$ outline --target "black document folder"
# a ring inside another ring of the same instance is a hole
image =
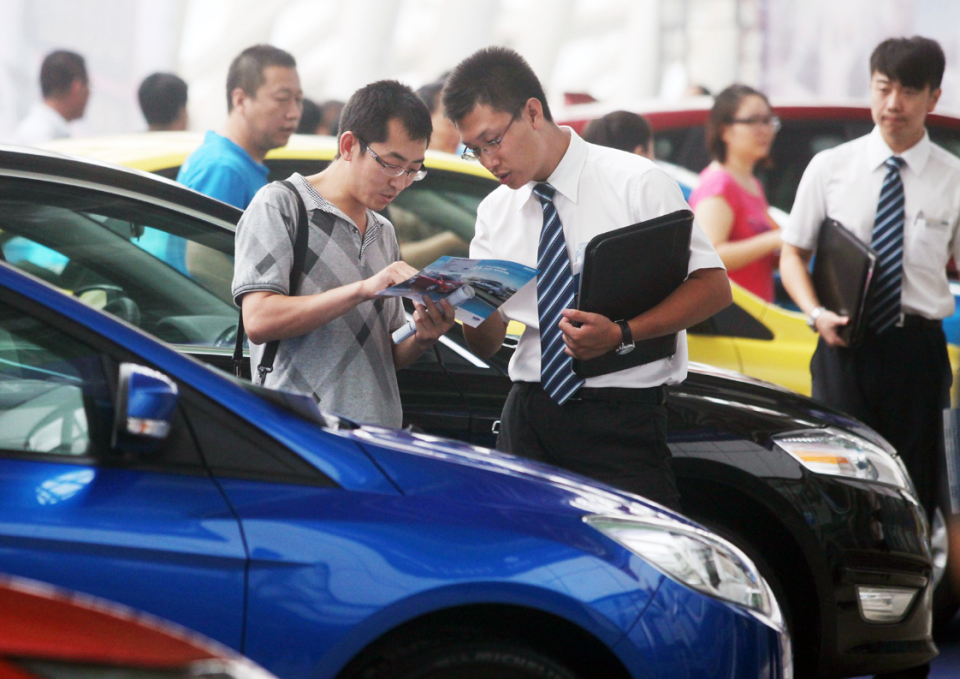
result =
[[[835,220],[826,218],[821,225],[813,266],[812,277],[814,288],[821,305],[840,315],[849,317],[848,325],[839,327],[838,334],[850,346],[855,346],[861,339],[866,322],[865,311],[867,296],[878,256],[871,248]]]
[[[685,281],[687,276],[691,235],[694,216],[690,210],[682,210],[602,234],[592,239],[585,250],[579,285],[578,309],[601,314],[614,321],[631,319],[659,304]],[[635,350],[622,356],[613,352],[585,361],[574,360],[573,366],[576,373],[584,377],[593,377],[634,367],[674,355],[677,347],[677,333],[636,342]]]

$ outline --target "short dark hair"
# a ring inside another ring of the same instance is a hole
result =
[[[425,104],[410,87],[395,80],[382,80],[367,85],[354,93],[346,103],[341,114],[338,137],[349,130],[366,144],[386,141],[389,135],[388,125],[390,120],[398,119],[412,140],[424,140],[429,144],[432,131],[432,125],[430,113]]]
[[[919,36],[914,36],[909,38],[890,38],[880,43],[873,52],[870,59],[870,76],[878,72],[900,83],[904,86],[921,90],[929,84],[931,90],[939,89],[945,68],[945,58],[943,50],[937,41]]]
[[[487,47],[476,52],[459,63],[449,76],[442,93],[442,98],[446,116],[457,124],[478,105],[486,105],[497,111],[513,113],[532,97],[540,101],[546,120],[553,121],[541,83],[530,66],[519,53],[505,47]]]
[[[652,137],[652,131],[648,121],[644,117],[634,113],[620,110],[610,113],[589,122],[583,131],[582,138],[588,142],[633,153],[638,145],[646,149]]]
[[[329,127],[328,134],[331,136],[338,136],[340,117],[345,104],[341,101],[337,100],[329,100],[319,104],[320,118],[320,122],[325,123],[329,121]]]
[[[265,44],[259,44],[245,49],[234,59],[229,68],[227,77],[226,88],[228,112],[233,109],[232,92],[239,87],[249,96],[256,97],[256,93],[265,82],[264,69],[273,66],[296,69],[296,62],[293,56],[284,50]]]
[[[436,81],[422,86],[415,92],[423,101],[432,115],[436,112],[442,103],[440,96],[444,85],[444,81]]]
[[[297,131],[298,134],[316,134],[316,130],[321,121],[321,112],[319,106],[312,100],[305,98],[303,100],[303,108]]]
[[[721,163],[726,162],[727,152],[726,142],[722,138],[723,128],[733,123],[736,113],[744,99],[749,96],[760,96],[769,108],[769,101],[765,95],[752,87],[741,84],[733,84],[721,91],[715,98],[706,126],[706,141],[708,150],[711,156]]]
[[[147,122],[152,125],[168,125],[176,119],[179,113],[187,104],[188,86],[186,82],[175,74],[167,73],[153,73],[143,80],[138,90],[138,98],[141,109]]]
[[[64,50],[58,50],[48,54],[44,59],[41,66],[40,77],[41,93],[44,98],[67,94],[74,81],[79,80],[83,83],[88,83],[88,78],[84,58],[75,52]]]

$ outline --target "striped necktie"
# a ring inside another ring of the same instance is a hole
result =
[[[884,161],[888,170],[882,185],[872,237],[872,247],[878,256],[868,309],[868,326],[874,333],[879,334],[891,327],[899,320],[901,311],[902,271],[905,205],[903,186],[900,171],[905,162],[901,157],[893,156]]]
[[[541,349],[541,386],[552,399],[561,405],[567,401],[585,381],[572,370],[572,358],[565,353],[565,346],[559,326],[562,310],[573,306],[574,298],[574,283],[561,222],[553,200],[556,189],[546,182],[535,185],[533,191],[542,205],[543,221],[538,250],[538,272],[537,281],[538,309]]]

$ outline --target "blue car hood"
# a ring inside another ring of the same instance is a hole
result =
[[[488,449],[434,436],[384,428],[365,426],[349,433],[404,495],[438,495],[454,498],[465,505],[469,503],[483,506],[542,511],[579,516],[590,514],[628,514],[639,516],[665,515],[690,525],[694,525],[687,519],[649,500],[611,488],[557,468]]]

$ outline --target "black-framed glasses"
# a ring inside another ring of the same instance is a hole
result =
[[[398,177],[405,175],[408,180],[413,181],[419,181],[426,177],[428,171],[422,167],[418,169],[407,169],[400,166],[388,163],[382,160],[370,146],[358,136],[354,134],[359,142],[381,167],[383,173],[388,176],[393,177]]]
[[[748,125],[756,127],[758,126],[771,127],[774,133],[778,132],[781,127],[781,119],[777,116],[760,116],[741,119],[732,119],[731,123]]]
[[[515,112],[503,133],[496,139],[490,141],[477,148],[467,148],[461,153],[461,157],[465,160],[478,161],[482,155],[491,155],[499,149],[503,140],[513,123],[518,117],[526,102],[523,103]]]

